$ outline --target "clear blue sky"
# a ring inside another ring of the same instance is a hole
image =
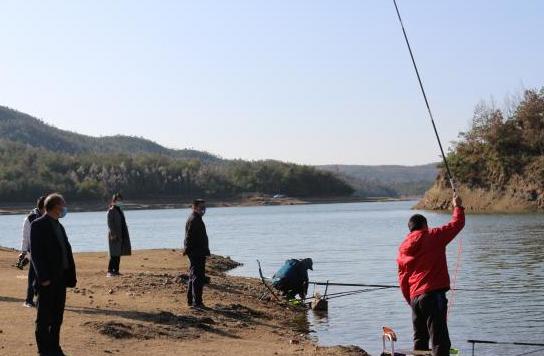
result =
[[[147,137],[169,147],[203,149],[228,158],[262,159],[271,158],[301,163],[420,164],[438,160],[437,148],[391,1],[387,0],[282,0],[272,1],[250,0],[191,1],[3,1],[0,6],[0,104],[37,116],[58,127],[92,135],[126,134]],[[458,132],[467,128],[473,109],[480,100],[494,97],[500,104],[506,95],[544,85],[544,1],[532,0],[418,1],[398,0],[444,142],[456,139]]]

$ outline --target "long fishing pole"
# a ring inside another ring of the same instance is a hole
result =
[[[328,300],[331,299],[337,298],[354,295],[363,293],[368,292],[376,291],[385,288],[371,288],[373,289],[368,289],[354,290],[339,292],[333,293],[329,293],[326,295],[322,296],[323,298]],[[310,296],[312,297],[307,297],[301,300],[303,300],[303,301],[307,300],[314,299],[315,296]]]
[[[356,287],[361,287],[382,288],[399,288],[399,286],[391,285],[370,284],[356,283],[338,283],[312,281],[308,283],[311,284],[322,286],[327,286],[325,285],[333,286],[337,286]]]
[[[397,285],[387,285],[375,284],[353,283],[344,283],[324,282],[312,281],[308,284],[313,284],[319,286],[325,286],[327,285],[331,286],[352,287],[361,287],[378,288],[375,290],[384,289],[396,289],[401,288]],[[456,288],[451,288],[451,290],[461,291],[476,292],[489,292],[489,289],[478,289]]]
[[[404,37],[410,56],[418,81],[432,125],[440,150],[447,173],[450,184],[454,193],[457,194],[457,192],[454,184],[454,180],[446,157],[443,148],[429,103],[417,65],[413,53],[400,13],[396,0],[393,0],[399,22],[401,26]],[[455,287],[457,282],[457,278],[460,267],[461,256],[462,252],[462,239],[458,238],[458,247],[457,260],[455,266],[455,270],[452,282],[452,299],[448,307],[448,315],[450,314],[455,302]]]
[[[507,345],[528,346],[544,346],[544,343],[539,343],[519,342],[505,342],[499,341],[479,340],[467,340],[468,343],[477,344],[490,344]]]
[[[440,150],[447,173],[450,184],[454,192],[457,192],[454,185],[453,176],[446,158],[441,141],[434,119],[430,106],[423,84],[413,53],[400,13],[396,0],[393,1],[396,11],[403,33],[404,37],[411,59],[419,84],[427,109],[434,131]]]
[[[337,294],[333,295],[328,295],[325,299],[329,300],[330,299],[340,298],[343,297],[356,295],[368,292],[375,291],[382,289],[384,288],[377,288],[375,289],[363,289],[363,290],[347,292],[342,294],[342,293]]]

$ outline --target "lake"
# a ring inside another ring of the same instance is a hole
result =
[[[406,221],[414,212],[410,208],[415,202],[386,202],[382,203],[362,203],[228,208],[209,208],[205,217],[213,253],[228,256],[245,264],[232,273],[247,276],[259,276],[255,259],[261,259],[265,275],[271,275],[286,259],[310,257],[314,259],[314,271],[310,273],[310,280],[357,283],[397,284],[396,256],[398,247],[407,232]],[[457,287],[485,289],[479,292],[457,291],[449,322],[453,346],[470,355],[467,339],[507,341],[544,342],[544,215],[532,214],[500,215],[468,215],[466,227],[460,235],[464,243]],[[411,346],[411,313],[398,289],[387,289],[331,300],[327,316],[316,316],[309,311],[313,334],[322,345],[356,344],[375,355],[381,351],[381,327],[387,325],[396,329],[402,347]],[[146,211],[128,211],[126,215],[131,233],[133,248],[180,248],[188,210],[150,210]],[[85,213],[70,213],[63,221],[75,251],[107,251],[105,211]],[[0,245],[19,248],[23,216],[0,216]],[[477,355],[518,355],[538,348],[516,347],[477,346]],[[432,227],[447,222],[451,215],[424,211]],[[447,249],[451,275],[455,266],[458,244],[455,240]],[[544,355],[543,349],[530,355]],[[328,292],[342,291],[331,287]]]

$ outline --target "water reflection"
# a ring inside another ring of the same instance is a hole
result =
[[[288,258],[313,257],[314,263],[313,280],[386,284],[397,284],[396,254],[398,246],[406,234],[406,220],[415,212],[409,209],[414,202],[374,203],[242,208],[213,208],[208,210],[206,217],[213,252],[229,256],[245,264],[233,273],[257,277],[256,257],[262,260],[264,273],[270,275]],[[466,339],[542,342],[544,336],[544,216],[533,214],[513,215],[468,215],[466,228],[462,233],[463,251],[457,287],[484,289],[484,292],[458,291],[449,321],[453,344],[465,354],[470,354],[470,345],[466,344]],[[331,300],[327,316],[319,316],[309,313],[310,327],[322,344],[357,344],[376,355],[381,349],[381,327],[387,325],[396,328],[403,346],[409,346],[412,332],[410,310],[398,290],[380,290]],[[129,211],[127,217],[134,248],[179,248],[182,243],[184,220],[189,211],[175,210]],[[64,222],[75,251],[107,251],[105,213],[71,213]],[[19,247],[23,216],[1,216],[0,221],[0,246]],[[487,346],[478,346],[478,355],[514,355],[528,350],[504,347],[499,349]],[[446,223],[450,215],[425,212],[431,226]],[[448,247],[448,258],[451,272],[457,258],[457,241]]]

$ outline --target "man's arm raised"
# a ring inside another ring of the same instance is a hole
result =
[[[438,238],[442,239],[445,245],[449,244],[457,235],[463,228],[465,224],[465,220],[464,209],[462,205],[462,199],[455,193],[452,201],[453,209],[452,218],[448,224],[442,226],[437,228],[431,229],[430,233],[434,235]]]

